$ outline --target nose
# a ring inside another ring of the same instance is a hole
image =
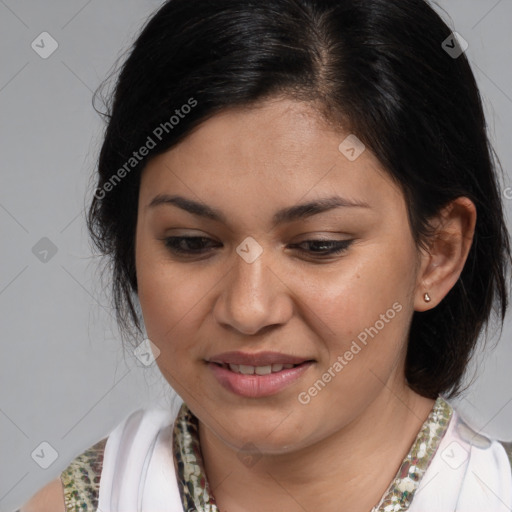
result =
[[[214,315],[218,323],[247,335],[254,335],[272,326],[284,325],[293,314],[293,301],[290,294],[290,288],[283,282],[275,264],[274,265],[268,252],[264,251],[257,259],[249,263],[235,253],[233,266],[222,282],[223,286],[214,307]]]

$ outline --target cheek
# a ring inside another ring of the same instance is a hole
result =
[[[328,360],[331,361],[350,348],[352,341],[358,340],[361,348],[369,347],[372,341],[379,341],[372,344],[372,350],[364,350],[365,354],[364,358],[375,359],[384,357],[390,360],[396,356],[405,340],[408,328],[413,297],[411,293],[415,280],[414,255],[410,246],[403,244],[398,248],[391,244],[377,243],[370,247],[362,248],[352,261],[348,257],[338,269],[330,274],[312,273],[303,278],[301,299],[312,313],[311,319],[317,326],[316,331],[322,334],[328,353]]]
[[[160,265],[151,265],[141,261],[138,271],[138,293],[145,324],[150,339],[154,339],[157,344],[165,343],[166,338],[172,337],[174,331],[193,309],[194,305],[198,301],[197,292],[192,285],[193,281],[188,278],[185,273],[176,271],[168,266]]]
[[[179,321],[192,306],[193,296],[191,288],[187,284],[187,278],[186,273],[177,271],[166,259],[165,252],[154,247],[154,243],[143,235],[136,247],[136,267],[138,294],[145,325],[149,339],[162,348],[166,335],[172,334],[173,328],[178,325]]]
[[[157,363],[164,374],[172,372],[173,376],[183,372],[183,368],[193,364],[197,360],[201,359],[201,349],[205,349],[199,342],[199,334],[204,327],[205,319],[213,307],[211,295],[222,276],[206,266],[203,268],[172,262],[164,251],[154,250],[139,251],[137,258],[137,272],[138,294],[148,338],[158,347],[161,353]]]
[[[187,376],[192,370],[197,358],[193,356],[194,344],[194,337],[197,330],[189,324],[193,321],[194,305],[198,301],[190,285],[190,281],[183,272],[175,272],[167,265],[150,264],[150,260],[145,261],[142,257],[138,269],[139,297],[140,303],[148,338],[158,347],[159,352],[156,363],[161,373],[177,393],[188,398],[187,389],[191,386]]]

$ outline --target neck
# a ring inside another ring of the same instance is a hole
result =
[[[356,512],[367,512],[378,503],[390,484],[433,406],[435,400],[424,398],[405,386],[398,391],[385,388],[362,414],[348,425],[321,441],[298,451],[276,455],[262,455],[256,464],[248,467],[241,464],[236,452],[221,440],[203,424],[198,424],[202,456],[208,481],[220,511],[247,512],[282,510],[302,512],[308,510],[339,511],[341,502],[344,510]]]

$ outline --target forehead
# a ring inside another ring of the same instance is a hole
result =
[[[141,183],[141,194],[147,202],[151,196],[162,192],[195,195],[198,199],[221,206],[228,203],[248,206],[254,202],[283,204],[330,194],[338,194],[344,197],[373,203],[375,207],[402,198],[399,190],[371,152],[365,149],[356,159],[349,159],[344,151],[347,145],[356,144],[354,149],[359,153],[363,148],[351,134],[331,127],[310,104],[286,99],[266,101],[253,107],[230,109],[218,114],[203,122],[181,142],[168,151],[150,160],[142,174]]]

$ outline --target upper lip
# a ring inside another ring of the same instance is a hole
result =
[[[255,366],[265,366],[273,364],[299,364],[312,359],[302,357],[289,355],[281,353],[268,351],[256,353],[248,353],[237,351],[232,351],[214,355],[208,359],[209,362]]]

